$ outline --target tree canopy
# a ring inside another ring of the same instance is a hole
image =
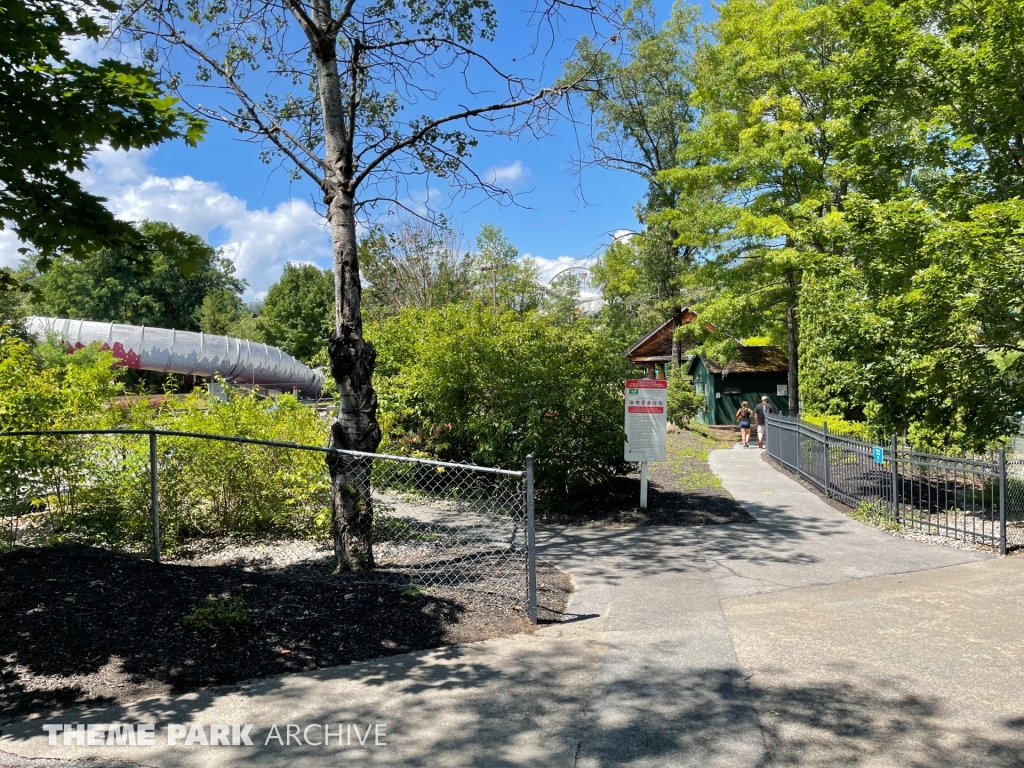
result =
[[[143,148],[180,136],[192,146],[202,137],[204,120],[177,106],[177,99],[167,94],[150,69],[109,58],[92,65],[72,58],[65,44],[74,35],[96,40],[103,34],[102,19],[118,12],[118,4],[107,0],[7,0],[0,12],[0,91],[3,95],[3,108],[0,112],[0,229],[8,223],[43,268],[59,253],[78,257],[101,247],[139,246],[137,230],[105,209],[103,199],[84,190],[72,173],[85,169],[89,153],[105,143],[116,149]],[[144,262],[147,251],[140,249],[134,258]]]
[[[287,263],[279,280],[270,287],[259,322],[265,331],[266,341],[305,362],[310,362],[317,353],[324,348],[331,331],[334,306],[334,284],[331,272],[310,264],[297,264]]]
[[[135,229],[136,236],[150,254],[149,274],[140,274],[135,267],[135,250],[129,246],[98,249],[75,260],[67,256],[58,257],[47,272],[28,278],[36,292],[31,300],[32,310],[39,314],[77,319],[115,322],[196,331],[201,330],[202,307],[209,295],[226,293],[236,299],[246,284],[234,275],[234,265],[198,236],[183,232],[166,223],[146,221]],[[187,276],[179,267],[183,262],[193,265]]]
[[[717,331],[710,334],[703,323],[686,326],[704,352],[723,359],[735,354],[737,340],[753,336],[784,345],[789,350],[791,407],[865,421],[879,433],[906,432],[921,446],[978,450],[1017,428],[1017,414],[1024,409],[1021,316],[1024,288],[1018,263],[1024,226],[1019,199],[1024,181],[1024,6],[999,0],[890,2],[886,0],[726,0],[715,20],[674,38],[684,54],[688,38],[696,41],[687,71],[693,86],[684,99],[693,119],[681,126],[672,166],[655,174],[665,204],[650,210],[651,194],[641,202],[646,230],[609,248],[593,271],[607,298],[606,317],[613,325],[641,316],[645,307],[659,307],[646,286],[668,283]],[[632,107],[636,97],[626,92],[609,95],[615,109],[592,102],[598,124],[617,114],[632,130],[598,133],[606,153],[628,140],[630,151],[642,154],[644,117]],[[657,46],[665,31],[643,26],[630,67],[655,72],[666,56]],[[694,259],[675,262],[668,277],[647,257],[665,231],[674,232],[676,247],[692,249]]]
[[[377,224],[360,240],[360,261],[362,274],[367,282],[365,301],[369,312],[375,317],[396,313],[405,308],[426,308],[466,300],[470,294],[474,279],[472,258],[462,243],[460,233],[445,225],[434,226],[421,219],[404,217],[389,225]]]

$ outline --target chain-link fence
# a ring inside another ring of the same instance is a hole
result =
[[[900,444],[894,436],[887,445],[874,445],[846,436],[831,434],[826,424],[819,428],[796,417],[774,415],[767,418],[766,445],[769,456],[783,467],[814,484],[827,495],[854,507],[866,504],[872,514],[881,512],[903,527],[997,548],[1004,554],[1010,549],[1024,547],[1024,460],[1008,460],[1004,449],[988,457],[952,457],[918,452]]]
[[[396,456],[380,455],[254,439],[166,431],[118,430],[0,433],[0,551],[73,542],[113,549],[168,562],[279,571],[301,578],[331,578],[335,565],[331,484],[326,459],[360,466],[355,488],[346,489],[372,510],[371,537],[375,569],[345,576],[347,583],[363,580],[444,591],[471,591],[494,601],[525,606],[531,620],[536,622],[536,585],[533,528],[532,457],[523,472]]]

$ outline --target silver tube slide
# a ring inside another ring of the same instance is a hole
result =
[[[309,396],[318,396],[325,381],[323,375],[275,347],[238,338],[169,329],[101,322],[32,316],[24,322],[28,331],[41,341],[54,335],[76,350],[98,341],[104,350],[110,350],[122,366],[137,369],[209,377],[219,375],[231,382],[288,391],[294,388]]]

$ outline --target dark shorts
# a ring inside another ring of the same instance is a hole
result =
[[[742,428],[749,429],[750,427],[750,422],[745,420],[743,420],[739,422],[739,426]]]

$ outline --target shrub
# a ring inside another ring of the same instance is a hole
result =
[[[286,394],[273,401],[236,391],[227,402],[208,399],[197,392],[169,407],[117,402],[111,355],[92,348],[69,355],[42,345],[34,351],[10,333],[0,333],[0,431],[128,427],[163,429],[318,445],[326,442],[327,424],[313,411]],[[11,544],[15,535],[24,544],[51,544],[69,540],[146,552],[151,546],[148,437],[135,435],[0,437],[0,550]],[[327,536],[329,532],[329,477],[322,453],[188,438],[162,437],[157,441],[163,550],[172,552],[189,539],[212,536]]]
[[[162,537],[168,550],[191,538],[215,536],[326,536],[329,530],[329,477],[323,454],[292,449],[191,438],[161,436],[158,440]],[[328,425],[314,410],[300,404],[290,395],[283,395],[273,400],[263,399],[254,394],[234,391],[227,401],[207,398],[197,392],[160,411],[141,406],[133,416],[143,424],[161,429],[313,445],[325,445]],[[148,460],[148,443],[137,441],[136,450],[147,454],[138,458],[144,463]]]
[[[703,395],[697,394],[690,379],[677,370],[669,379],[667,394],[667,413],[668,419],[680,427],[685,425],[705,407],[706,401]]]
[[[873,438],[872,432],[867,423],[848,421],[839,416],[829,415],[817,415],[812,413],[802,412],[801,416],[802,420],[810,424],[820,427],[827,422],[830,433],[854,438],[870,442]]]
[[[35,531],[50,541],[62,541],[71,528],[103,541],[118,539],[117,520],[111,520],[106,508],[99,510],[92,503],[97,496],[94,479],[116,469],[117,455],[98,456],[87,447],[93,441],[83,436],[29,436],[0,438],[0,514],[5,519],[0,539],[0,550],[8,546],[22,518],[45,508],[49,513]],[[106,407],[119,390],[114,383],[113,356],[94,347],[71,354],[34,354],[26,342],[4,327],[0,331],[0,431],[23,431],[71,428],[101,428],[117,426],[121,417],[120,411]]]
[[[560,493],[580,483],[593,484],[624,471],[622,383],[633,370],[614,343],[585,320],[563,325],[536,313],[497,313],[478,305],[450,305],[430,310],[407,310],[366,330],[378,349],[377,383],[384,441],[380,450],[520,469],[529,453],[535,455],[537,487]]]

